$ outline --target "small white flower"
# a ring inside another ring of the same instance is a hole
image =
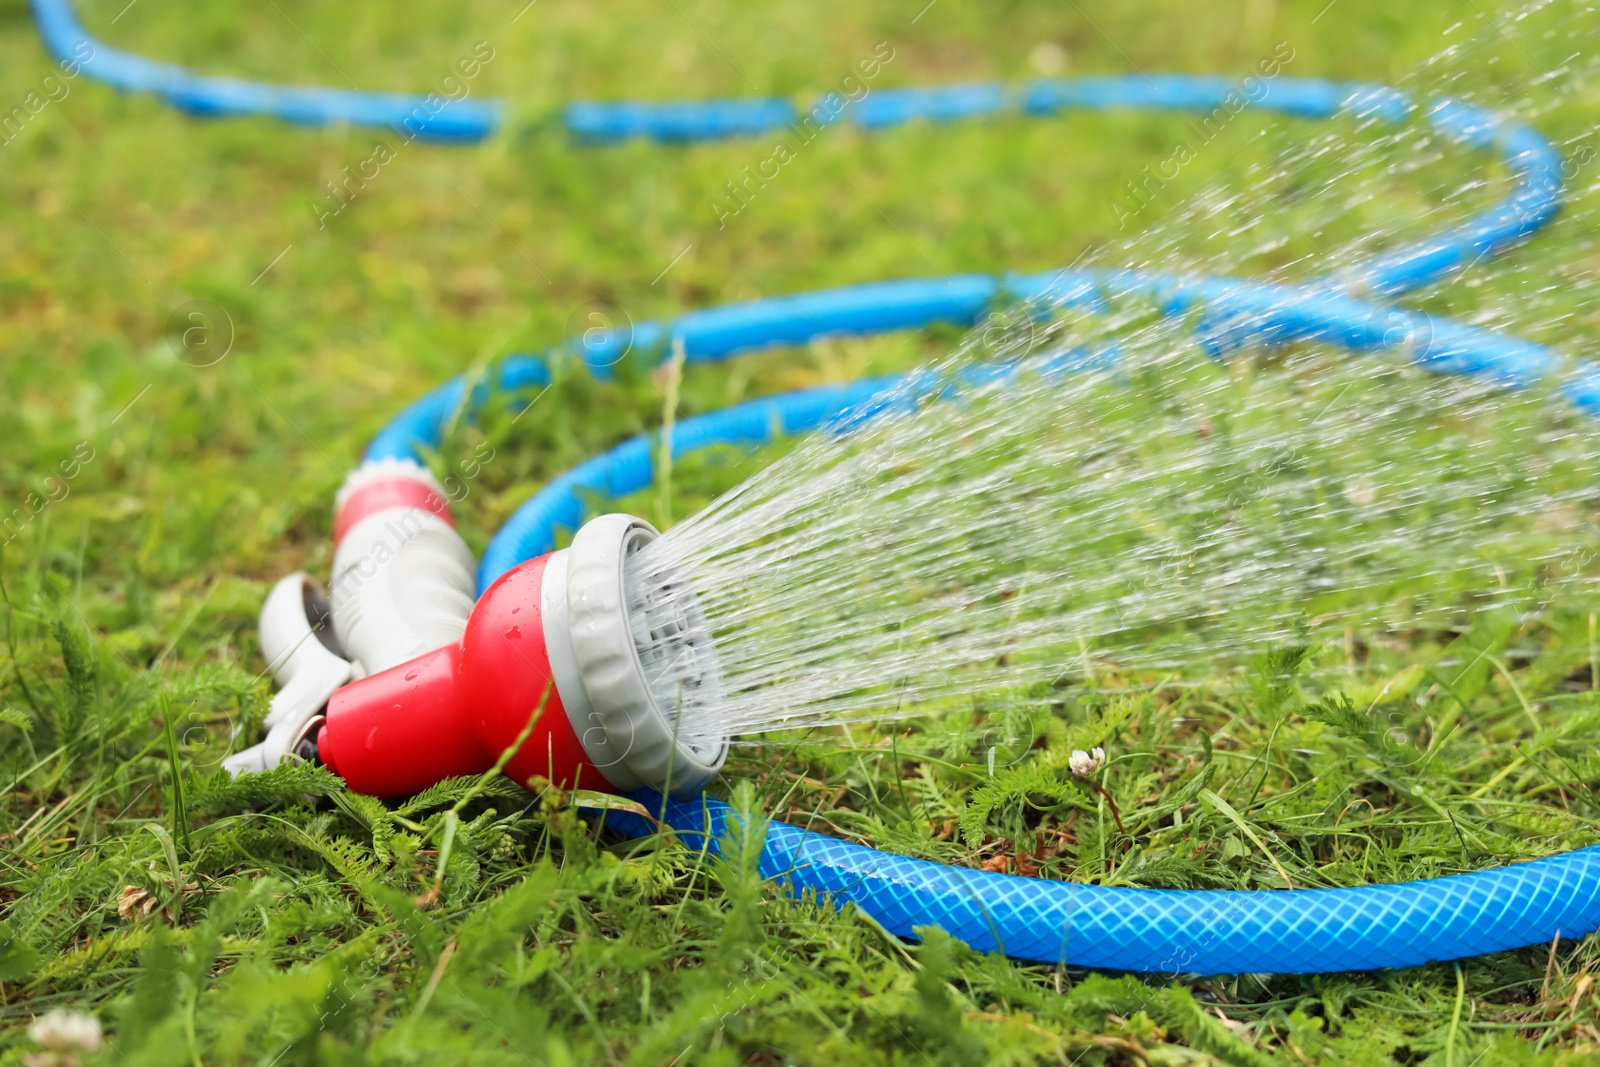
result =
[[[1069,769],[1077,776],[1088,777],[1098,771],[1105,761],[1105,753],[1103,748],[1098,746],[1093,748],[1091,752],[1086,752],[1082,750],[1074,750],[1069,757]]]
[[[57,1009],[35,1019],[28,1031],[29,1037],[35,1042],[52,1050],[63,1052],[74,1051],[92,1052],[100,1049],[102,1041],[101,1025],[96,1017],[72,1010]]]
[[[1375,503],[1378,497],[1378,487],[1368,478],[1359,478],[1346,483],[1342,493],[1348,501],[1360,507],[1367,507]]]
[[[1060,44],[1048,40],[1035,45],[1029,52],[1029,62],[1037,72],[1048,77],[1060,76],[1068,66],[1068,54]]]

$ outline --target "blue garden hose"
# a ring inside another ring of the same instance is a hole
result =
[[[124,92],[150,92],[184,111],[203,116],[269,116],[304,125],[350,125],[393,128],[402,136],[441,141],[474,142],[483,139],[500,126],[503,108],[496,102],[448,101],[438,97],[278,85],[199,74],[179,65],[157,61],[112,48],[92,37],[77,19],[70,0],[33,0],[34,19],[46,48],[62,65]]]
[[[1032,961],[1150,972],[1307,973],[1407,966],[1581,936],[1600,927],[1600,845],[1500,869],[1405,884],[1294,891],[1190,891],[1111,888],[977,871],[889,854],[778,822],[767,825],[759,871],[792,890],[856,904],[895,935],[936,924],[974,947]],[[1202,340],[1216,351],[1243,344],[1314,340],[1358,351],[1400,350],[1431,371],[1481,376],[1515,389],[1564,373],[1563,395],[1580,410],[1600,417],[1600,372],[1570,368],[1544,347],[1441,318],[1370,302],[1364,294],[1390,295],[1428,284],[1539,230],[1559,208],[1562,160],[1541,134],[1474,106],[1447,100],[1432,104],[1426,117],[1441,134],[1500,152],[1518,180],[1506,200],[1451,230],[1370,260],[1335,278],[1298,286],[1131,271],[1066,271],[1036,275],[891,281],[730,305],[572,342],[598,372],[633,344],[650,353],[678,345],[689,362],[717,360],[764,347],[802,343],[821,336],[912,329],[935,322],[972,324],[1000,302],[1024,300],[1092,308],[1126,294],[1153,298],[1170,314],[1198,313]],[[207,115],[270,115],[301,123],[388,126],[405,135],[450,141],[477,141],[498,129],[504,109],[496,102],[457,101],[434,111],[425,97],[279,86],[208,76],[107,48],[83,31],[67,0],[32,0],[41,35],[53,55],[122,90],[154,92],[184,110]],[[1224,105],[1238,84],[1220,77],[1167,76],[1040,81],[1014,91],[993,84],[879,92],[863,99],[845,120],[867,128],[1015,111],[1041,116],[1072,108],[1155,107],[1211,110]],[[558,529],[580,525],[586,495],[627,495],[651,484],[652,439],[641,435],[565,473],[520,508],[493,539],[480,566],[480,588],[519,562],[553,549]],[[746,447],[829,426],[890,396],[902,378],[885,377],[773,396],[680,421],[671,440],[674,457],[720,442]],[[578,103],[564,110],[566,128],[586,139],[700,140],[768,131],[794,122],[800,113],[785,99],[686,103]],[[1356,116],[1403,122],[1415,105],[1389,87],[1278,77],[1252,105],[1306,117]],[[419,446],[437,446],[447,421],[480,403],[489,390],[461,377],[409,406],[371,442],[367,457],[418,457]],[[653,794],[643,799],[690,842],[717,852],[734,816],[728,806],[709,797],[671,802]],[[523,355],[504,361],[492,386],[508,390],[549,384],[547,363]],[[655,823],[635,815],[611,813],[612,825],[636,837],[655,833]]]

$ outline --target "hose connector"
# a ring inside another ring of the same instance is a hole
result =
[[[225,759],[223,765],[233,776],[245,771],[265,771],[277,766],[285,756],[295,753],[307,738],[315,735],[323,709],[334,692],[351,679],[352,669],[334,632],[327,595],[309,575],[296,572],[277,582],[261,610],[259,630],[261,648],[280,690],[272,699],[264,724],[268,732],[264,740]]]

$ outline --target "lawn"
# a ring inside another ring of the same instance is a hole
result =
[[[503,134],[476,147],[402,143],[381,132],[197,119],[78,78],[57,83],[22,0],[0,0],[0,111],[41,92],[48,100],[0,145],[1,484],[8,513],[0,556],[0,1050],[7,1063],[391,1063],[1499,1063],[1576,1062],[1600,1052],[1599,945],[1592,937],[1399,972],[1304,977],[1137,977],[1015,964],[929,933],[906,943],[858,912],[790,899],[755,877],[748,852],[717,862],[666,838],[626,841],[601,828],[582,798],[507,782],[457,783],[387,808],[304,766],[230,784],[216,770],[236,738],[253,737],[268,701],[255,616],[272,581],[297,568],[325,577],[332,560],[332,495],[368,440],[403,405],[446,379],[514,352],[543,351],[603,316],[638,321],[731,301],[883,278],[1052,269],[1079,259],[1310,279],[1386,244],[1438,230],[1505,192],[1503,166],[1414,125],[1387,139],[1355,126],[1246,114],[1129,214],[1129,190],[1193,134],[1185,117],[1120,112],[889,130],[829,130],[734,212],[725,186],[771,154],[762,140],[693,146],[575,144],[554,119],[569,99],[823,93],[878,55],[874,88],[1059,74],[1251,70],[1287,45],[1286,74],[1395,83],[1515,108],[1569,154],[1573,202],[1548,234],[1410,302],[1586,354],[1596,336],[1593,130],[1595,17],[1558,3],[1529,14],[1456,1],[1410,7],[1369,0],[1105,4],[821,1],[750,12],[717,0],[412,5],[83,0],[83,21],[108,44],[220,74],[422,92],[478,56],[471,94],[511,101]],[[1193,666],[1184,687],[1092,676],[1047,706],[997,703],[887,726],[779,737],[738,750],[717,790],[741,807],[910,855],[1106,884],[1259,889],[1404,881],[1530,858],[1599,841],[1595,606],[1553,596],[1531,611],[1385,642],[1351,639]],[[547,479],[609,445],[662,424],[668,388],[641,352],[608,384],[568,369],[530,417],[457,425],[432,461],[443,476],[492,447],[455,514],[475,551]],[[776,391],[919,364],[951,350],[959,329],[839,340],[689,370],[675,394],[681,416]],[[674,471],[673,492],[623,502],[665,526],[734,483],[735,469],[698,456]],[[1120,837],[1097,802],[1039,791],[1079,744],[1111,751],[1106,782],[1132,835]],[[65,1007],[94,1015],[106,1033],[96,1053],[45,1052],[27,1034],[34,1018]],[[1338,729],[1316,707],[1336,691],[1380,712],[1403,738]]]

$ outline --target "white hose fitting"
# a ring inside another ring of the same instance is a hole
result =
[[[409,460],[384,459],[366,462],[347,479],[336,500],[335,532],[337,541],[331,593],[334,625],[357,678],[380,672],[460,639],[475,600],[474,560],[470,549],[456,532],[441,487],[423,467]]]
[[[244,771],[263,771],[273,768],[304,739],[334,692],[351,678],[351,668],[333,631],[328,601],[321,587],[305,573],[295,573],[277,582],[265,602],[260,615],[259,633],[262,651],[280,691],[272,698],[265,724],[269,732],[263,742],[227,758],[222,765],[234,776]]]

